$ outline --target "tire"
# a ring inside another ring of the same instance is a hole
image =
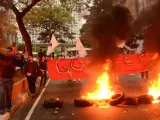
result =
[[[137,97],[133,98],[131,97],[129,97],[125,99],[123,105],[128,105],[133,106],[138,105],[138,98]]]
[[[109,100],[109,104],[111,105],[115,105],[113,106],[120,104],[124,101],[124,93],[119,93],[121,94],[116,94],[112,96],[111,100]]]
[[[138,103],[141,104],[151,104],[153,100],[153,96],[151,95],[140,95],[142,96],[138,96]]]
[[[54,102],[54,107],[61,108],[65,105],[64,104],[62,100],[57,100],[55,101]]]
[[[52,101],[48,100],[45,100],[43,104],[43,107],[46,109],[52,109],[53,108],[52,104],[53,106]]]
[[[58,108],[62,108],[64,105],[63,101],[55,98],[51,98],[53,99],[45,100],[43,106],[43,107],[47,109]]]
[[[93,102],[89,101],[90,100],[80,99],[75,99],[74,101],[74,105],[77,107],[88,107],[93,105]]]

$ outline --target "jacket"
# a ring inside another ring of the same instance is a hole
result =
[[[15,59],[11,56],[5,56],[5,55],[0,53],[0,78],[11,79],[13,78],[15,72],[15,68],[16,66],[21,67],[25,64],[24,63],[23,60],[19,59],[21,60],[18,59]]]
[[[39,67],[37,62],[34,61],[30,64],[32,64],[32,72],[30,77],[38,77]],[[24,65],[24,73],[27,75],[29,68],[29,61],[27,61]]]

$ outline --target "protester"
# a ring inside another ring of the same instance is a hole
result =
[[[6,112],[10,112],[11,110],[12,97],[13,83],[13,77],[15,70],[15,66],[21,67],[22,65],[23,67],[23,61],[19,59],[13,59],[13,49],[10,47],[9,46],[6,50],[6,55],[4,55],[0,53],[0,72],[1,70],[0,75],[0,113],[2,116],[5,112],[5,104],[3,103],[5,99],[6,107]],[[5,96],[5,92],[6,94],[6,99]]]
[[[42,88],[44,88],[46,83],[47,78],[47,74],[46,69],[47,71],[47,65],[45,60],[45,56],[42,56],[41,60],[40,58],[39,67],[41,75],[41,79],[40,86]]]
[[[35,87],[36,80],[38,76],[39,66],[38,68],[38,63],[35,61],[33,61],[33,55],[29,55],[28,60],[25,64],[24,67],[24,72],[27,78],[28,83],[30,92],[30,95],[33,97],[35,97],[36,93],[36,85]]]
[[[126,45],[123,47],[128,50],[129,53],[135,51],[135,50]],[[126,54],[127,54],[127,53],[126,52]]]
[[[145,52],[143,46],[144,41],[142,36],[139,36],[136,42],[138,46],[136,49],[135,53],[138,54],[143,54]],[[149,77],[149,72],[147,71],[143,72],[141,72],[141,78],[143,79],[147,79],[148,81]]]

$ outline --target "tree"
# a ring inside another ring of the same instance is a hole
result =
[[[23,38],[28,49],[28,54],[31,55],[32,53],[31,40],[30,36],[27,31],[25,27],[23,21],[23,17],[27,14],[25,13],[29,12],[32,7],[36,5],[36,3],[40,1],[41,0],[26,0],[24,1],[20,0],[14,1],[16,0],[4,0],[0,2],[0,6],[4,7],[7,11],[7,9],[11,9],[14,13],[16,17],[16,19],[18,26]]]
[[[5,11],[3,8],[2,10],[0,10],[1,19],[0,20],[0,27],[1,31],[4,31],[4,30],[10,32],[11,33],[15,33],[17,29],[17,27],[16,27],[13,14],[9,11]],[[3,34],[1,34],[1,38],[3,39]],[[4,32],[0,32],[2,33]]]
[[[4,7],[6,9],[11,9],[14,13],[15,14],[17,23],[20,31],[22,35],[24,42],[25,40],[26,47],[27,45],[29,55],[33,54],[32,53],[31,40],[30,36],[27,31],[23,22],[23,18],[26,14],[27,13],[31,10],[33,6],[34,6],[40,1],[42,0],[4,0],[0,2],[0,6]],[[65,5],[64,3],[72,1],[72,3],[70,5],[78,4],[76,6],[80,5],[81,4],[79,3],[83,3],[86,4],[86,0],[82,0],[84,2],[81,2],[81,0],[65,0],[61,0],[61,4],[62,2],[64,6]],[[52,1],[50,0],[46,0],[46,2]],[[75,7],[73,6],[72,6],[73,8]],[[80,6],[79,8],[81,8]],[[82,4],[81,5],[83,6]]]
[[[25,17],[24,19],[26,24],[30,25],[31,27],[27,27],[30,29],[33,27],[35,27],[33,29],[38,27],[43,30],[40,33],[40,35],[39,40],[43,42],[48,42],[50,39],[52,34],[54,34],[55,35],[57,39],[62,41],[64,38],[73,39],[74,37],[74,33],[71,31],[70,30],[71,25],[74,21],[74,19],[72,16],[73,11],[75,11],[79,12],[85,8],[86,8],[87,4],[85,0],[60,0],[60,3],[56,5],[54,0],[42,0],[44,1],[40,2],[39,7],[36,7],[31,10]],[[35,19],[35,15],[36,13],[37,17]]]
[[[40,2],[39,6],[34,8],[28,13],[27,14],[24,18],[25,24],[28,25],[29,25],[28,29],[33,29],[37,28],[41,29],[39,40],[43,42],[49,42],[50,39],[52,34],[54,34],[58,40],[62,40],[63,38],[67,38],[72,39],[74,34],[70,30],[70,25],[74,20],[71,15],[71,13],[68,9],[68,7],[64,6],[61,4],[54,4],[53,0],[49,1],[44,0]],[[35,14],[37,15],[35,19]],[[30,27],[31,26],[33,27]]]

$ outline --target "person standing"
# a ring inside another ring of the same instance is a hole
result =
[[[14,59],[13,56],[13,49],[10,47],[9,46],[6,50],[6,55],[0,53],[0,113],[2,116],[5,112],[5,104],[3,103],[5,100],[6,106],[6,112],[10,112],[11,110],[12,102],[12,98],[13,82],[13,76],[15,72],[15,68],[16,66],[20,67],[23,66],[23,61],[20,59]],[[6,100],[5,98],[6,95]]]
[[[39,66],[38,68],[38,63],[37,62],[33,60],[33,55],[29,55],[28,60],[24,65],[24,72],[27,78],[28,83],[30,92],[30,95],[33,97],[35,97],[36,93],[36,85],[35,87],[36,80],[38,76]]]
[[[40,87],[43,88],[44,88],[46,83],[47,77],[47,71],[46,73],[47,69],[47,65],[45,60],[45,56],[43,55],[41,59],[40,58],[39,66],[41,77]]]
[[[138,46],[136,50],[136,54],[141,54],[145,53],[143,46],[144,41],[142,36],[139,36],[137,41],[136,42]],[[147,71],[143,72],[141,72],[141,78],[144,79],[148,80],[149,78],[149,72]]]

